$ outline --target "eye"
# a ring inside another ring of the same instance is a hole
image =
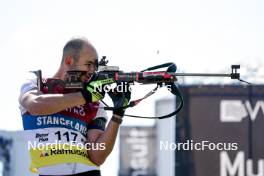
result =
[[[90,63],[85,64],[86,66],[90,68],[91,67],[95,67],[95,64],[90,62]]]

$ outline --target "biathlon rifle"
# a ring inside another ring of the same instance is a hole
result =
[[[184,103],[182,95],[176,83],[177,81],[177,77],[228,77],[250,84],[250,83],[240,79],[240,74],[237,69],[240,69],[240,65],[231,65],[231,73],[220,74],[218,73],[176,73],[177,68],[174,63],[167,63],[147,68],[139,72],[124,72],[119,70],[119,67],[115,66],[107,66],[108,61],[104,55],[98,64],[98,68],[96,72],[92,75],[93,81],[103,80],[105,84],[121,83],[132,84],[135,82],[142,84],[156,84],[157,86],[151,91],[142,98],[135,100],[133,100],[126,106],[122,108],[125,109],[136,105],[143,100],[155,93],[157,89],[165,85],[169,87],[168,90],[177,97],[178,106],[175,111],[169,114],[157,117],[148,117],[144,116],[132,115],[125,114],[125,116],[140,118],[158,119],[162,119],[170,117],[176,115],[182,108]],[[83,81],[81,81],[81,76],[87,73],[85,71],[73,70],[67,72],[66,79],[65,81],[58,79],[47,79],[46,82],[43,82],[42,77],[41,70],[33,71],[37,77],[37,85],[39,90],[42,90],[46,88],[48,93],[53,93],[54,89],[67,90],[81,90],[83,87]],[[100,101],[105,104],[104,110],[114,110],[114,107],[110,107],[102,100]],[[167,71],[153,71],[162,68],[167,68]]]

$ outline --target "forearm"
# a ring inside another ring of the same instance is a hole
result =
[[[31,114],[36,115],[42,115],[53,114],[59,112],[68,108],[80,105],[85,104],[85,101],[81,94],[82,93],[77,92],[76,93],[60,94],[46,94],[38,95],[34,97],[30,100],[28,100],[27,107],[26,107]]]
[[[115,143],[119,128],[120,125],[117,123],[110,120],[105,131],[94,141],[91,142],[99,144],[104,144],[104,150],[88,150],[88,153],[90,158],[95,164],[99,165],[103,164],[103,163],[108,156],[112,151]]]

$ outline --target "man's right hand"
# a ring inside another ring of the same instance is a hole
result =
[[[91,80],[88,82],[84,82],[83,85],[83,90],[82,88],[81,92],[83,96],[86,101],[86,103],[92,102],[96,102],[103,99],[105,95],[104,86],[106,85],[104,85],[102,80],[94,80],[92,77]]]

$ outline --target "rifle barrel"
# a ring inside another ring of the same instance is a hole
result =
[[[199,76],[204,77],[202,76],[207,77],[231,77],[231,74],[223,74],[209,73],[176,73],[173,75],[178,76]]]

